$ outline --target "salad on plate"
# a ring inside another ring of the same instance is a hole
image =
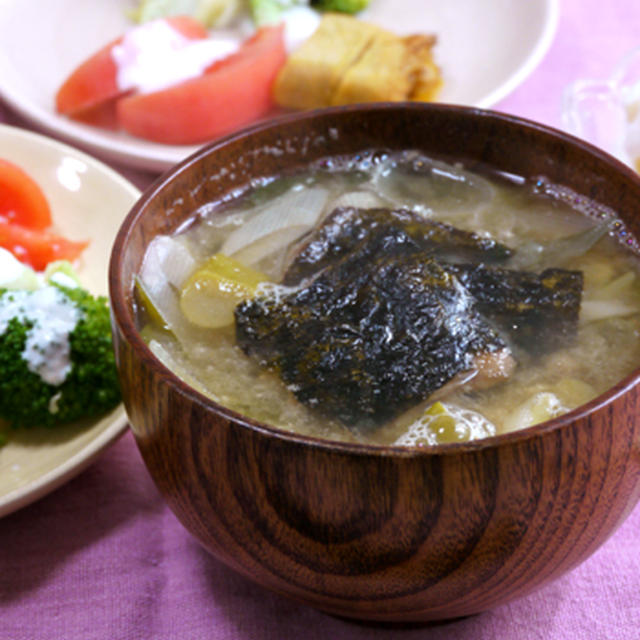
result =
[[[361,20],[355,15],[369,4],[369,0],[199,0],[144,0],[129,15],[133,25],[123,35],[102,46],[67,76],[55,95],[55,107],[58,114],[79,122],[111,130],[121,130],[133,136],[158,143],[181,145],[202,143],[279,111],[374,101],[407,100],[433,100],[443,82],[432,52],[437,38],[431,34],[398,35],[382,27]]]

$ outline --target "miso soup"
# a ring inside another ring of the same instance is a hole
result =
[[[411,151],[400,153],[377,149],[354,157],[333,158],[313,165],[303,173],[265,179],[223,200],[202,206],[174,236],[157,236],[147,250],[137,282],[144,336],[154,354],[193,387],[227,408],[277,428],[331,440],[415,446],[464,441],[520,429],[566,413],[598,396],[634,370],[640,361],[640,285],[637,247],[614,212],[542,177],[532,180],[469,169]]]

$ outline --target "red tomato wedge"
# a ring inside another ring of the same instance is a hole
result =
[[[0,216],[12,223],[16,223],[34,229],[43,229],[52,224],[50,207],[46,197],[37,183],[23,169],[8,161],[0,159]]]
[[[118,100],[116,104],[117,119],[122,128],[133,135],[157,142],[172,144],[188,144],[202,142],[228,132],[268,113],[272,106],[271,88],[274,80],[286,57],[282,25],[261,28],[252,38],[244,43],[238,52],[214,64],[202,75],[185,81],[165,89],[149,93],[128,95]]]
[[[59,89],[56,95],[56,109],[59,113],[87,121],[87,117],[82,118],[82,113],[87,110],[91,110],[105,102],[112,100],[123,94],[117,84],[117,69],[112,54],[113,47],[123,41],[121,37],[114,40],[95,53],[72,72]],[[187,16],[165,18],[169,24],[187,38],[196,40],[208,37],[208,33],[201,23]]]
[[[116,110],[117,97],[73,114],[70,117],[74,120],[92,126],[115,131],[120,128],[117,121]]]
[[[67,260],[72,261],[79,257],[89,242],[76,242],[47,231],[30,229],[17,224],[13,224],[0,217],[0,246],[8,250],[22,262],[29,265],[37,271],[43,271],[49,263],[58,260]]]

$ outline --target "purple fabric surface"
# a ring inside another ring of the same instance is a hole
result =
[[[339,620],[263,590],[208,556],[182,527],[161,500],[144,467],[131,435],[127,433],[86,471],[50,495],[0,521],[0,640],[182,639],[264,640],[288,638],[364,640],[394,638],[441,640],[474,639],[640,639],[640,506],[593,556],[569,574],[529,596],[486,613],[453,622],[398,629]],[[640,4],[633,0],[562,0],[558,34],[546,58],[528,80],[496,108],[558,127],[560,123],[560,96],[565,86],[578,77],[607,78],[614,63],[628,50],[640,44]],[[149,183],[153,176],[116,167],[142,188]],[[0,106],[0,121],[27,126],[19,118]]]

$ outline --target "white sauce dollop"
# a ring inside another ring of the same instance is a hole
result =
[[[157,91],[201,75],[213,62],[220,60],[238,51],[242,40],[229,36],[195,40],[187,38],[161,18],[132,29],[125,34],[120,42],[112,48],[111,54],[117,69],[116,81],[119,89],[125,91],[134,89],[142,93]]]
[[[10,320],[16,317],[20,322],[33,322],[33,327],[28,331],[25,346],[21,355],[26,362],[29,370],[39,375],[44,382],[56,386],[62,384],[71,370],[69,334],[74,330],[83,313],[55,286],[47,286],[33,291],[11,291],[3,293],[0,308],[0,336],[6,331]]]
[[[285,11],[282,17],[285,24],[284,37],[286,52],[290,53],[296,49],[315,32],[320,22],[321,18],[318,12],[308,7],[302,6],[297,6]]]
[[[141,93],[157,91],[201,75],[214,62],[225,58],[239,50],[244,39],[239,33],[236,37],[228,32],[214,37],[195,40],[187,38],[163,19],[156,19],[130,30],[125,34],[120,42],[112,48],[111,54],[117,69],[116,80],[118,88],[122,91],[136,90]],[[290,53],[311,36],[318,26],[321,18],[318,12],[308,7],[296,6],[285,12],[281,17],[285,24],[284,36],[286,52]]]

